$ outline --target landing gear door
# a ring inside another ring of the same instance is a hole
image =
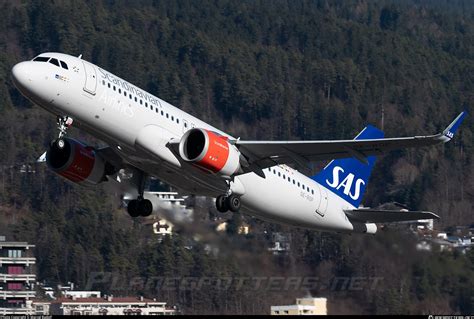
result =
[[[85,78],[84,91],[85,91],[90,94],[94,95],[96,94],[97,80],[96,71],[93,65],[85,61],[82,61],[84,66],[85,74]]]

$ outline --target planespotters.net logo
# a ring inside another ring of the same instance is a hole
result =
[[[470,316],[456,315],[430,315],[429,314],[428,319],[474,319],[474,316]]]

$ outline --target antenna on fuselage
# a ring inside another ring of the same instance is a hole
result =
[[[78,57],[80,60],[82,58],[82,54],[81,53]]]

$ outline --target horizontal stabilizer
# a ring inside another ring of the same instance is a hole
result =
[[[407,221],[413,221],[427,219],[439,219],[439,216],[431,212],[419,211],[410,211],[388,210],[359,209],[352,210],[345,210],[346,215],[350,220],[368,223],[385,223]]]
[[[41,163],[46,162],[46,156],[47,152],[45,151],[36,161],[36,163]]]

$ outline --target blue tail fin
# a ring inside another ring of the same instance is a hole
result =
[[[376,160],[376,156],[370,156],[366,158],[368,162],[366,165],[356,158],[351,158],[337,159],[332,161],[319,173],[311,178],[351,204],[355,207],[359,207],[369,179]],[[371,139],[378,139],[384,137],[384,132],[373,126],[367,125],[355,138],[356,140]]]

